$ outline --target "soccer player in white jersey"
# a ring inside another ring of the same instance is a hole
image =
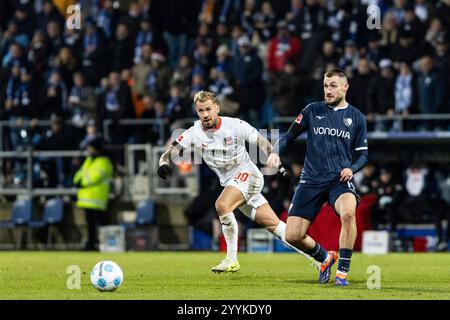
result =
[[[170,162],[176,154],[190,148],[200,155],[209,167],[215,172],[224,188],[215,205],[227,246],[227,256],[221,263],[212,268],[212,272],[237,272],[240,267],[237,257],[238,245],[238,225],[233,211],[238,208],[248,217],[264,227],[287,245],[292,248],[285,240],[285,223],[280,221],[264,197],[261,193],[264,183],[263,174],[251,160],[245,146],[245,141],[256,145],[268,155],[272,152],[272,145],[266,138],[259,134],[257,130],[246,122],[237,118],[219,117],[220,106],[214,93],[206,91],[199,91],[194,98],[194,102],[199,120],[179,137],[160,158],[158,172],[159,176],[164,179],[171,173]],[[299,249],[293,248],[300,253],[304,254]]]

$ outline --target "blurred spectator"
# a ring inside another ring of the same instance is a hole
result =
[[[221,68],[225,73],[227,79],[230,80],[232,79],[232,58],[231,58],[229,49],[226,45],[222,45],[217,48],[216,53],[216,68]]]
[[[425,40],[431,45],[435,45],[439,38],[447,36],[441,20],[438,18],[433,18],[431,21],[428,29],[425,36]]]
[[[47,25],[46,36],[47,34],[47,44],[49,56],[49,63],[52,64],[54,60],[57,56],[63,43],[62,35],[62,31],[60,25],[55,21],[50,21]]]
[[[244,29],[239,25],[234,25],[232,28],[231,36],[231,40],[230,45],[231,56],[236,57],[240,55],[240,52],[238,42],[239,38],[240,38],[245,35]]]
[[[240,21],[241,24],[246,33],[246,34],[251,35],[254,31],[254,16],[256,13],[257,9],[255,0],[244,0],[244,4],[242,10],[243,10],[241,14]]]
[[[154,105],[155,115],[155,119],[160,120],[162,124],[160,124],[153,126],[153,129],[156,134],[157,132],[158,139],[156,143],[158,145],[162,145],[168,140],[163,138],[163,136],[167,138],[169,136],[169,132],[170,118],[171,116],[167,109],[166,104],[160,100],[156,100]]]
[[[384,16],[382,20],[381,37],[382,35],[381,44],[382,46],[389,56],[390,57],[392,56],[392,52],[398,40],[398,28],[395,15],[391,12],[387,12]]]
[[[64,83],[67,88],[71,88],[73,84],[73,75],[76,70],[78,70],[78,63],[76,59],[69,48],[64,46],[60,50],[58,55],[55,61],[55,66],[58,70]]]
[[[35,143],[35,149],[38,150],[52,151],[73,150],[77,148],[77,141],[75,141],[75,137],[69,132],[64,123],[64,119],[52,114],[50,128],[47,132],[43,133],[41,137],[37,138],[36,135],[33,139]],[[61,187],[65,185],[65,180],[71,168],[69,158],[39,156],[36,161],[33,168],[34,172],[44,171],[47,178],[43,186],[51,188],[57,186]]]
[[[402,219],[412,223],[428,223],[433,221],[433,215],[436,210],[442,210],[439,206],[442,199],[440,193],[439,186],[433,173],[427,165],[420,163],[413,163],[410,167],[405,170],[405,181],[404,185],[405,193],[405,197],[402,201],[402,205],[398,209],[399,214]]]
[[[381,36],[382,35],[377,32],[370,34],[368,41],[368,48],[367,57],[373,66],[374,69],[376,69],[380,61],[388,56],[388,53],[386,49],[382,46],[381,42],[382,38]]]
[[[271,73],[281,72],[283,69],[287,59],[289,59],[297,65],[299,55],[301,46],[299,38],[295,36],[289,35],[288,25],[286,21],[281,21],[277,23],[277,33],[276,37],[272,38],[269,45],[268,54],[268,72]]]
[[[133,84],[132,87],[133,94],[141,97],[144,93],[146,84],[145,83],[146,78],[148,74],[152,71],[152,63],[151,58],[153,51],[153,47],[149,44],[144,44],[141,50],[141,54],[139,62],[134,65],[132,69]]]
[[[344,52],[341,58],[338,63],[338,67],[346,72],[349,77],[351,78],[353,74],[354,69],[358,68],[357,67],[358,62],[359,58],[359,54],[357,49],[356,44],[353,40],[347,40],[345,43],[344,48]]]
[[[402,24],[405,18],[407,0],[393,0],[394,6],[388,11],[392,13],[395,18],[398,25]]]
[[[141,125],[136,127],[135,132],[132,143],[149,143],[156,144],[158,140],[159,136],[159,125]],[[156,119],[155,106],[155,98],[149,95],[144,95],[142,100],[143,102],[143,111],[141,115],[141,119]]]
[[[0,37],[0,52],[3,59],[2,64],[3,66],[7,65],[11,58],[10,56],[14,54],[12,46],[15,45],[22,49],[28,47],[30,39],[27,35],[18,32],[18,24],[15,20],[11,20],[8,25],[8,29],[3,32],[2,37]]]
[[[113,37],[119,17],[119,13],[118,8],[119,1],[105,0],[102,8],[99,12],[96,20],[96,24],[99,29],[103,31],[105,38],[109,40]]]
[[[369,97],[368,101],[370,110],[375,114],[391,116],[394,114],[395,102],[395,78],[391,60],[384,59],[379,62],[380,74],[373,78],[369,86]],[[385,131],[390,125],[385,121],[381,121],[376,124],[376,130]]]
[[[103,123],[104,120],[112,120],[112,123],[109,127],[109,138],[111,143],[116,144],[122,144],[127,140],[130,129],[120,127],[118,123],[120,119],[126,119],[135,118],[134,108],[132,102],[131,95],[131,91],[127,83],[121,80],[119,73],[115,72],[111,72],[108,77],[108,83],[104,94],[104,98],[99,101],[98,112],[99,123]]]
[[[170,81],[170,85],[173,86],[175,85],[179,87],[180,91],[180,96],[184,99],[190,99],[189,94],[191,82],[192,74],[192,68],[190,58],[186,55],[181,55],[178,66],[175,69],[173,73]]]
[[[162,0],[158,1],[152,1],[152,10],[154,14],[160,13],[160,17],[162,24],[163,36],[166,42],[168,49],[168,65],[173,68],[175,68],[181,55],[189,53],[192,46],[192,38],[194,34],[197,17],[200,9],[198,2],[192,3],[188,1],[168,0]],[[170,11],[166,9],[170,7]]]
[[[42,11],[36,15],[36,28],[42,31],[46,31],[47,24],[51,21],[56,21],[60,28],[64,27],[65,22],[64,18],[58,10],[54,5],[52,0],[46,0],[43,2]]]
[[[14,18],[17,22],[18,26],[18,33],[26,35],[30,40],[35,30],[35,22],[30,15],[29,9],[28,9],[26,5],[20,4],[16,7],[16,9],[14,13]]]
[[[68,91],[67,87],[63,81],[60,74],[58,70],[54,69],[56,70],[52,70],[47,80],[46,93],[44,101],[44,105],[41,109],[39,115],[41,119],[49,119],[51,114],[55,114],[60,117],[67,112],[67,103]]]
[[[402,185],[395,182],[393,178],[393,173],[391,168],[387,167],[380,168],[379,180],[375,184],[377,185],[374,191],[376,192],[377,198],[375,203],[372,208],[372,215],[371,215],[373,227],[376,230],[381,230],[387,224],[390,232],[395,232],[397,229],[397,225],[400,221],[401,217],[398,212],[400,207],[403,194],[403,189]]]
[[[276,17],[271,1],[263,1],[261,4],[261,10],[255,13],[253,17],[255,31],[263,42],[267,42],[270,41],[275,33]],[[287,21],[286,24],[287,26]]]
[[[420,43],[415,42],[412,32],[404,30],[399,32],[399,38],[398,43],[393,49],[392,55],[392,59],[396,65],[402,61],[410,65],[414,62],[421,56],[422,52],[421,48]]]
[[[140,5],[137,0],[134,0],[129,2],[128,10],[127,14],[121,19],[128,25],[130,36],[134,39],[136,39],[137,34],[139,30],[141,21],[144,18],[141,6]],[[148,17],[146,14],[146,18]]]
[[[132,37],[130,35],[130,31],[128,26],[124,23],[118,23],[115,34],[115,38],[112,44],[111,51],[111,62],[110,67],[112,71],[120,72],[125,69],[129,69],[133,66],[134,45]]]
[[[233,73],[235,80],[235,85],[238,92],[239,100],[243,117],[253,123],[257,123],[256,115],[260,112],[260,108],[265,98],[264,93],[262,79],[262,74],[263,72],[261,60],[251,46],[250,40],[246,36],[242,36],[238,41],[240,53],[239,57],[234,57],[233,66]]]
[[[281,73],[274,74],[272,82],[272,97],[274,109],[279,116],[292,116],[297,115],[299,111],[298,106],[303,92],[301,83],[301,79],[298,73],[294,62],[287,60]]]
[[[236,116],[239,110],[239,104],[235,101],[234,94],[234,90],[228,80],[224,68],[221,66],[216,67],[211,70],[211,78],[212,82],[208,89],[210,91],[216,94],[218,100],[221,107],[221,115],[228,116]]]
[[[450,88],[450,56],[449,43],[446,38],[441,37],[437,41],[434,47],[434,51],[433,58],[436,68],[439,73],[439,77],[442,82],[442,87],[443,85],[444,90],[447,94],[444,103],[442,112],[446,113],[450,112],[450,94],[449,96]]]
[[[94,119],[89,119],[86,126],[86,130],[85,135],[80,143],[79,148],[80,149],[85,151],[87,147],[90,142],[95,139],[100,137],[100,134],[98,130],[97,125]]]
[[[8,51],[4,57],[2,63],[3,68],[6,75],[9,75],[13,66],[13,65],[18,64],[22,67],[27,67],[26,60],[23,49],[20,45],[16,43],[12,43]]]
[[[86,85],[84,77],[81,72],[76,72],[73,76],[73,85],[69,95],[68,100],[69,116],[75,126],[80,128],[84,128],[87,124],[88,120],[96,117],[95,110],[95,104],[96,102],[94,89]]]
[[[103,75],[105,66],[106,46],[102,33],[97,30],[94,24],[93,20],[88,18],[85,23],[85,31],[83,39],[83,52],[82,59],[83,71],[85,75],[87,83],[91,86],[96,86],[98,82]]]
[[[369,91],[372,79],[374,78],[374,73],[371,67],[370,63],[368,59],[363,57],[358,60],[357,67],[355,72],[350,80],[350,86],[352,89],[348,91],[348,101],[366,115],[368,130],[372,132],[374,125],[374,119],[373,112],[370,108],[370,104],[368,103]]]
[[[413,105],[414,91],[413,75],[411,70],[408,64],[403,61],[400,65],[400,72],[396,79],[395,86],[395,113],[407,117],[411,111]],[[400,130],[400,123],[395,120],[393,130]]]
[[[187,104],[182,100],[180,90],[178,86],[175,85],[170,87],[170,97],[167,104],[167,112],[170,116],[170,120],[171,124],[172,124],[178,120],[182,119],[186,117],[186,108],[185,104]]]
[[[429,56],[425,56],[420,59],[419,71],[417,79],[418,97],[418,106],[420,113],[437,113],[441,111],[444,98],[444,88],[438,72],[435,67],[433,59]],[[432,129],[433,123],[429,121],[424,121],[426,124],[419,126],[423,129]]]
[[[32,76],[38,78],[36,79],[42,80],[45,74],[48,64],[47,57],[48,55],[44,32],[37,30],[34,35],[27,55],[27,60],[30,67],[30,72]]]
[[[142,61],[143,53],[142,53],[144,45],[148,44],[153,45],[155,41],[155,34],[152,29],[151,20],[147,16],[142,19],[140,25],[140,29],[137,35],[135,44],[134,49],[134,58],[133,60],[134,64],[138,64]]]
[[[215,40],[215,46],[216,48],[221,46],[222,45],[226,45],[224,46],[230,47],[231,43],[231,38],[228,26],[225,23],[219,22],[216,27]]]
[[[210,40],[203,40],[198,43],[197,47],[193,53],[194,67],[198,69],[201,69],[204,74],[207,74],[214,64],[214,53],[212,50],[212,41]]]
[[[83,53],[83,43],[82,34],[81,30],[80,30],[73,28],[65,28],[63,35],[63,45],[69,48],[73,55],[79,60],[82,60],[80,59]]]
[[[377,169],[374,163],[369,162],[361,171],[357,172],[354,176],[356,188],[358,192],[362,195],[364,195],[378,192],[379,182],[377,174]]]
[[[155,52],[151,55],[151,67],[150,73],[146,75],[145,82],[145,93],[154,96],[165,98],[169,96],[171,72],[170,68],[166,64],[166,59],[161,53]]]
[[[5,103],[5,111],[11,126],[10,136],[11,142],[11,149],[15,150],[24,143],[21,133],[23,129],[23,119],[29,119],[30,115],[30,103],[29,80],[30,78],[25,69],[20,67],[19,63],[15,63],[11,71],[11,75],[7,83]]]
[[[404,20],[402,25],[402,29],[407,32],[410,32],[412,36],[416,41],[415,45],[423,46],[425,41],[424,36],[425,36],[426,28],[424,21],[424,16],[428,17],[428,9],[425,8],[424,3],[425,0],[416,0],[416,8],[409,6],[406,7],[405,15]]]

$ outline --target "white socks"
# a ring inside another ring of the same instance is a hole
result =
[[[276,236],[285,243],[286,243],[285,238],[285,234],[286,224],[282,221],[280,221],[280,222],[276,228],[273,232],[274,235]]]
[[[234,262],[237,261],[238,241],[238,224],[233,212],[218,217],[222,225],[222,229],[227,246],[227,257]]]
[[[284,244],[290,248],[294,249],[297,253],[305,254],[297,248],[288,243],[285,239],[285,235],[286,225],[283,221],[280,221],[278,225],[274,231],[273,230],[273,234],[281,240]]]

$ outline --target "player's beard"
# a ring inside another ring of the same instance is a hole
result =
[[[342,95],[341,97],[337,97],[334,101],[330,102],[328,102],[328,105],[334,107],[336,107],[343,99]]]

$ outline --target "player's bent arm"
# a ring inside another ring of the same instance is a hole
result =
[[[356,151],[356,159],[350,167],[353,173],[354,174],[362,169],[368,162],[368,153],[367,149],[365,150]]]
[[[257,142],[258,147],[264,151],[264,152],[267,156],[271,154],[273,150],[273,147],[269,140],[260,134],[259,134]]]
[[[170,175],[172,171],[170,167],[170,163],[172,160],[172,152],[175,152],[177,149],[180,153],[182,149],[182,147],[176,142],[174,142],[168,149],[168,150],[161,155],[159,162],[158,174],[161,178],[165,180],[166,179],[168,175]]]
[[[159,166],[168,165],[170,164],[171,160],[171,154],[175,147],[173,146],[175,145],[171,145],[166,152],[164,152],[161,156],[159,160]]]
[[[280,154],[284,152],[288,147],[299,135],[305,131],[307,129],[295,121],[290,127],[286,133],[279,139],[276,142],[273,149],[274,150],[273,152],[279,155]]]

